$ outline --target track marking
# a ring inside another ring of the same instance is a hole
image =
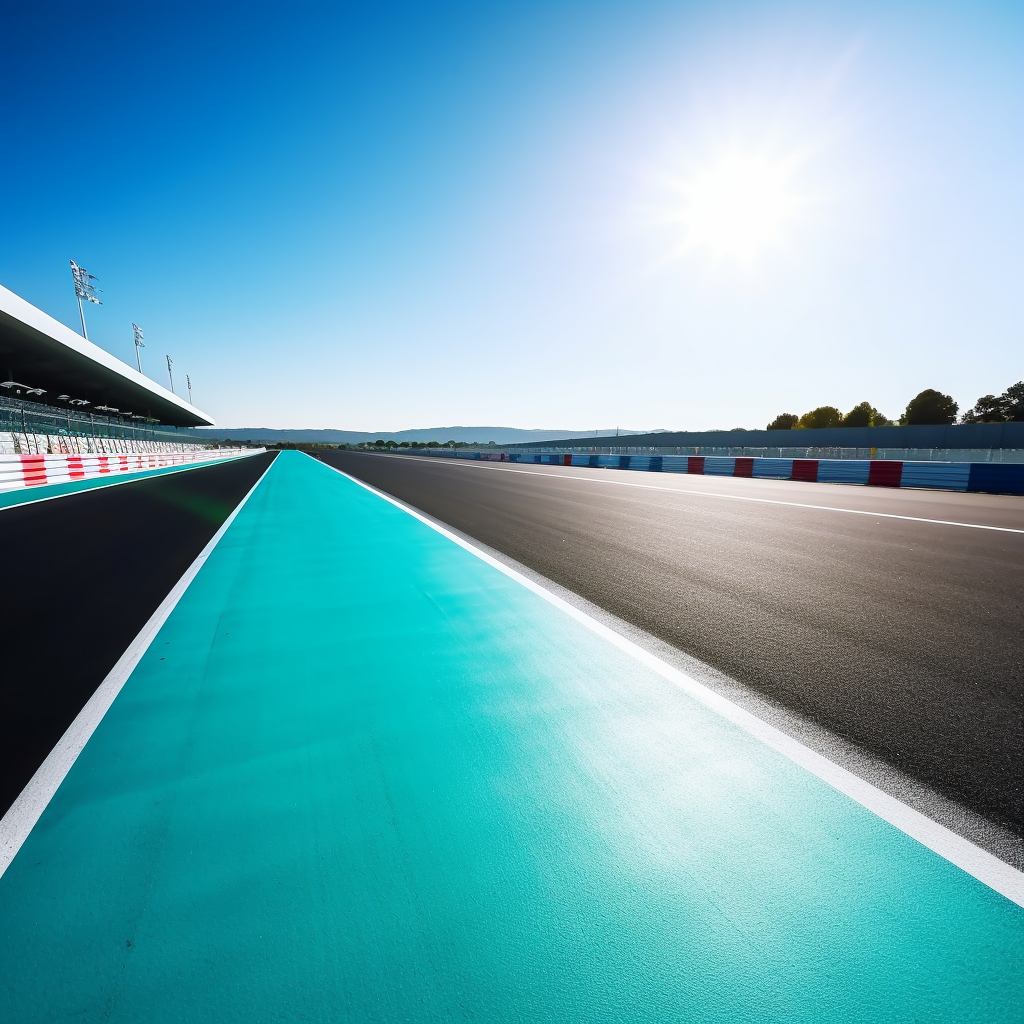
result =
[[[634,643],[540,585],[439,524],[412,507],[339,469],[310,455],[313,460],[405,512],[544,599],[619,649],[655,671],[695,699],[948,861],[1016,904],[1024,907],[1024,874],[991,854],[814,751]]]
[[[94,478],[86,478],[86,480],[98,479],[94,486],[44,496],[6,505],[0,505],[0,513],[6,510],[77,495],[118,485],[133,483],[195,469],[224,464],[228,462],[262,453],[267,449],[253,452],[249,455],[227,457],[206,462],[184,465],[163,467],[124,474],[127,479],[117,479],[105,480]],[[28,488],[11,488],[0,493],[0,495],[7,495]],[[60,486],[63,484],[59,483],[48,486]]]
[[[171,613],[236,517],[263,480],[273,463],[272,459],[260,477],[227,518],[162,602],[90,698],[0,821],[0,877],[6,871],[109,708]]]
[[[716,492],[693,491],[636,482],[608,479],[597,477],[538,472],[534,470],[515,469],[489,465],[482,461],[436,459],[443,465],[455,465],[527,475],[535,475],[562,481],[582,481],[661,491],[686,496],[696,496],[794,507],[917,522],[1020,534],[1024,534],[1024,529],[967,523],[863,510],[857,510],[772,499],[727,494]],[[413,456],[386,456],[390,458],[401,458],[424,462],[435,461]],[[589,468],[585,467],[556,467],[551,469],[566,468]]]

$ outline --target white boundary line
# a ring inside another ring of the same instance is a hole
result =
[[[111,705],[171,613],[236,517],[263,480],[273,463],[271,462],[168,594],[108,674],[0,821],[0,877],[5,872]]]
[[[9,509],[20,508],[33,504],[72,496],[117,485],[139,482],[144,479],[150,479],[160,476],[167,476],[184,471],[218,465],[259,454],[266,453],[266,448],[243,455],[238,455],[189,464],[154,468],[125,473],[123,478],[104,480],[100,477],[86,478],[99,481],[92,487],[85,487],[56,494],[46,495],[21,502],[0,506],[0,513]],[[0,492],[4,495],[27,489],[23,488],[14,488]],[[62,486],[59,482],[49,486]]]
[[[761,503],[917,522],[1020,534],[1024,534],[1024,529],[967,523],[863,510],[857,510],[781,500],[667,487],[630,481],[588,476],[538,472],[534,470],[504,468],[511,464],[490,465],[483,461],[389,455],[388,458],[403,458],[423,462],[435,462],[445,465],[456,465],[502,472],[535,475],[562,481],[583,481],[661,491],[680,495],[716,498],[746,502]],[[569,468],[584,469],[589,467],[565,467],[551,466],[550,469]],[[673,474],[684,478],[688,474]]]
[[[972,843],[805,746],[797,740],[753,715],[573,606],[545,588],[466,541],[399,500],[325,462],[312,459],[405,512],[544,599],[619,649],[655,671],[695,699],[898,829],[1016,904],[1024,906],[1024,874]]]

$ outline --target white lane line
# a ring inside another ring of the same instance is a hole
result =
[[[273,459],[254,485],[232,512],[165,598],[85,705],[0,821],[0,878],[7,869],[109,708],[169,616],[236,517],[260,484],[273,463]]]
[[[126,478],[105,480],[99,479],[93,486],[85,487],[0,506],[0,513],[8,509],[19,508],[38,503],[77,495],[118,485],[138,482],[142,480],[172,475],[180,472],[217,465],[265,452],[264,449],[240,456],[232,456],[193,464],[165,467],[125,474]],[[12,489],[0,492],[3,496],[19,489]]]
[[[1024,534],[1024,529],[1012,528],[885,513],[771,499],[666,487],[658,485],[598,477],[539,472],[534,470],[516,469],[469,460],[456,460],[438,459],[439,464],[464,466],[468,468],[493,470],[501,472],[541,476],[545,478],[562,481],[581,481],[661,491],[684,496],[708,497],[747,502],[761,503],[917,522],[1020,534]],[[408,456],[392,456],[387,458],[404,458],[424,462],[433,460]],[[588,468],[584,467],[550,467],[554,468]]]
[[[695,699],[898,829],[1016,904],[1024,906],[1024,874],[991,854],[814,751],[780,730],[770,725],[573,606],[550,591],[440,525],[408,505],[327,463],[314,460],[405,512],[544,599],[616,647],[655,671]]]

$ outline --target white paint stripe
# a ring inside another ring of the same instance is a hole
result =
[[[272,462],[228,517],[156,610],[100,685],[0,821],[0,877],[5,872],[111,705],[178,602],[241,510],[263,480]]]
[[[908,521],[1020,534],[1024,534],[1024,529],[1012,528],[927,518],[863,510],[858,510],[780,500],[668,487],[637,482],[571,474],[547,473],[534,470],[514,469],[508,464],[490,464],[473,460],[436,459],[389,455],[388,458],[405,458],[423,462],[435,461],[443,465],[455,465],[527,475],[535,475],[559,481],[581,481],[661,491],[686,496],[708,497],[747,502],[768,504]],[[557,467],[551,469],[588,467]],[[687,474],[678,474],[683,478]]]
[[[91,486],[85,487],[0,506],[0,513],[8,509],[19,508],[38,503],[77,495],[93,490],[104,489],[113,486],[137,482],[159,476],[171,475],[189,470],[224,464],[229,461],[264,453],[267,449],[259,449],[243,455],[234,455],[206,461],[133,471],[107,479],[103,477],[86,478],[83,482],[97,481]],[[0,494],[16,493],[13,489]],[[60,482],[49,486],[63,486]]]
[[[406,504],[329,464],[314,460],[407,513],[538,595],[613,645],[663,676],[689,695],[837,790],[1018,905],[1024,906],[1024,874],[996,857],[821,755],[650,653],[515,570],[509,567]]]

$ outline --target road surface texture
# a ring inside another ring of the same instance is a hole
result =
[[[771,747],[609,635],[363,486],[298,452],[282,452],[239,510],[136,666],[0,880],[0,1020],[29,1024],[69,1020],[124,1022],[396,1022],[786,1024],[1017,1024],[1024,1009],[1018,969],[1024,952],[1024,889],[1007,898]]]
[[[844,738],[1018,837],[1024,832],[1024,775],[1021,771],[1024,677],[1024,534],[917,521],[926,519],[1024,530],[1024,500],[1012,497],[489,463],[338,452],[319,457],[491,547],[598,606]],[[865,515],[802,507],[799,503],[881,514]]]
[[[0,558],[6,582],[0,590],[0,617],[4,634],[4,668],[0,694],[0,715],[5,733],[0,750],[0,804],[5,812],[163,599],[275,456],[267,454],[96,488],[48,500],[0,509]]]

